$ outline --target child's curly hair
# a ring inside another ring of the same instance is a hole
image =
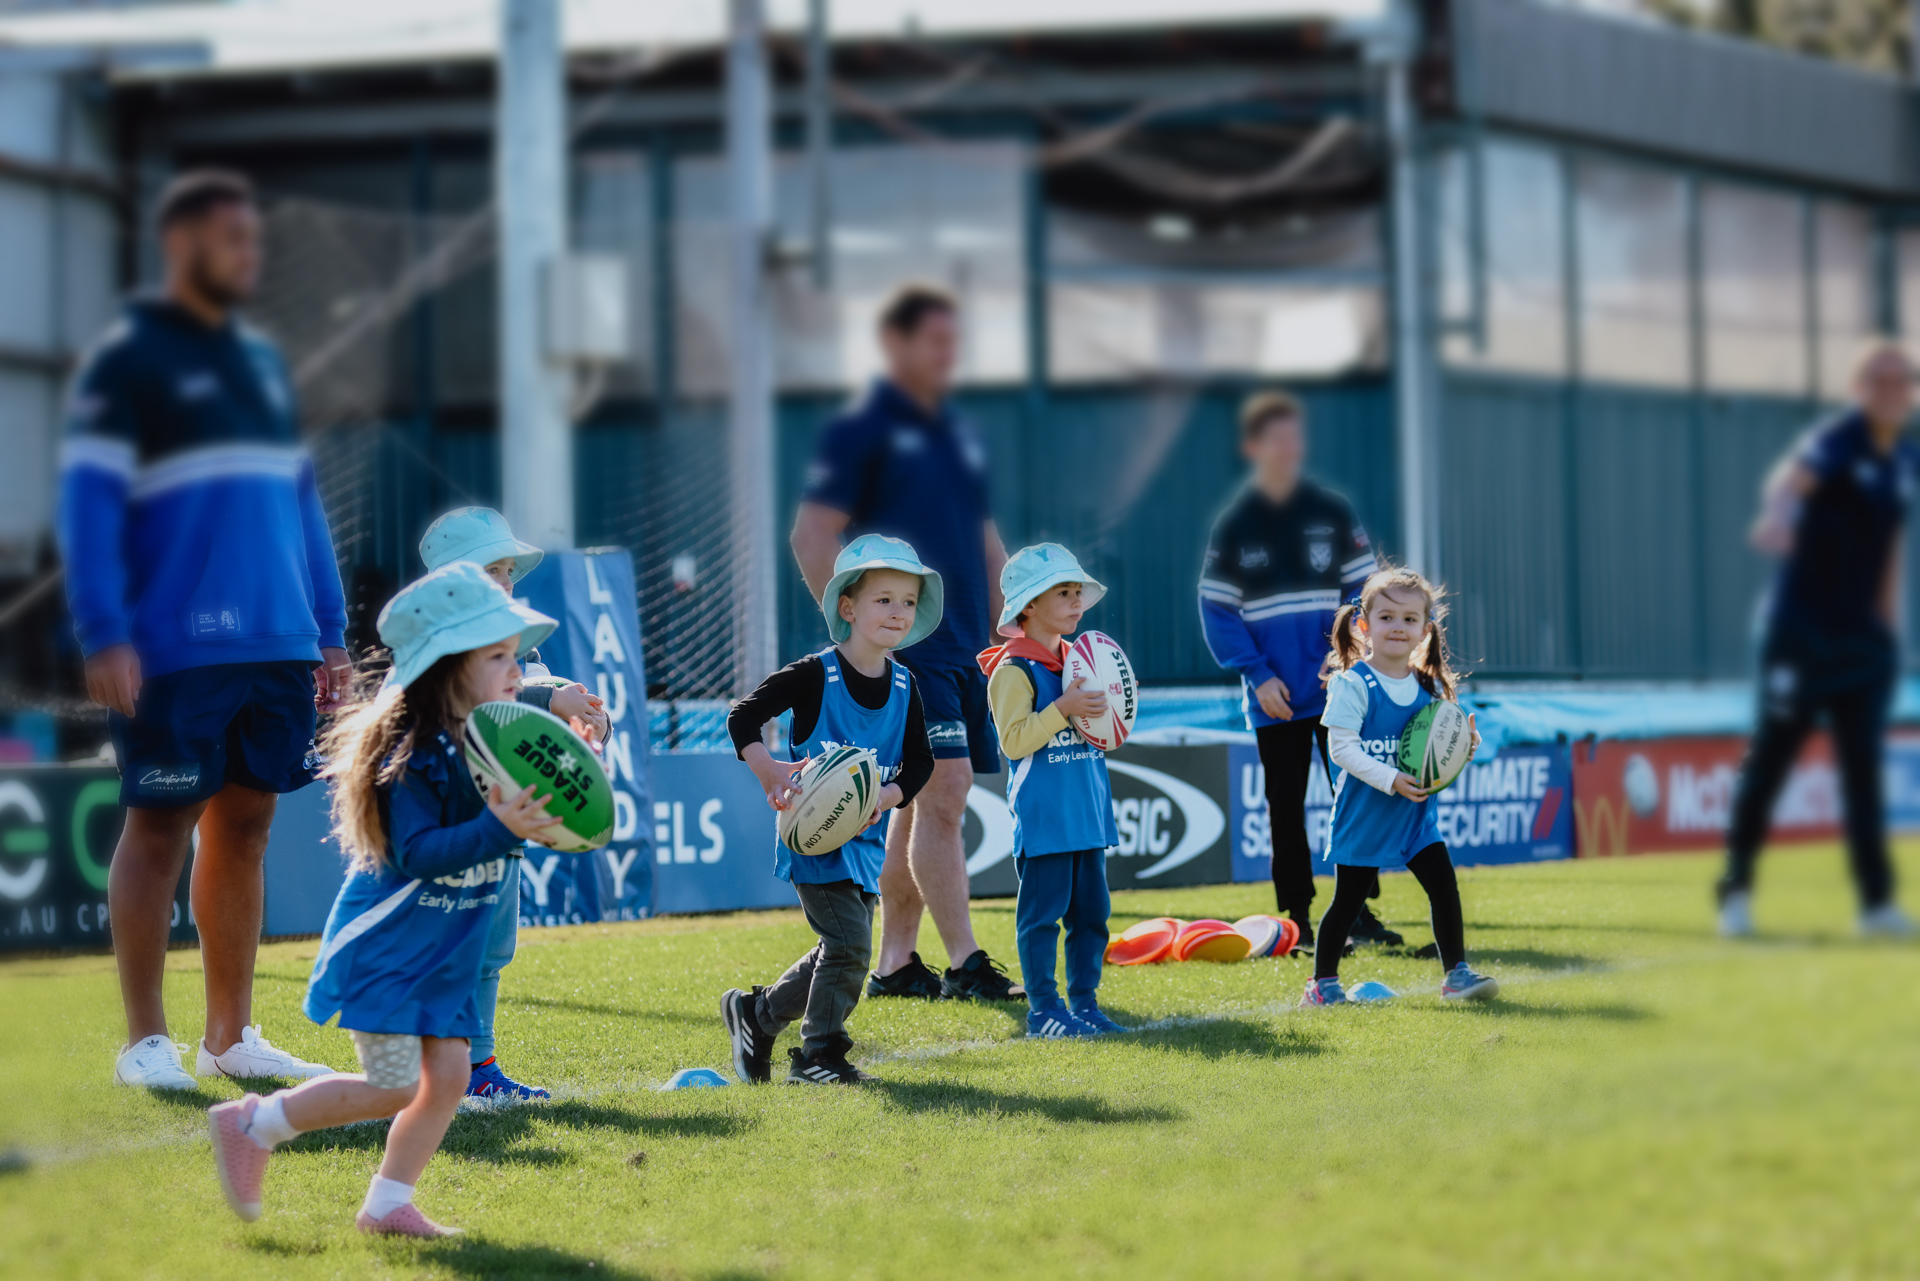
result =
[[[1444,590],[1411,569],[1388,565],[1376,570],[1363,584],[1358,601],[1342,606],[1335,616],[1331,634],[1331,648],[1322,667],[1321,678],[1323,686],[1338,672],[1347,670],[1366,657],[1368,646],[1356,632],[1355,621],[1366,617],[1381,594],[1393,597],[1418,596],[1424,601],[1428,623],[1427,632],[1410,657],[1410,668],[1430,695],[1449,700],[1455,699],[1459,675],[1453,671],[1443,624],[1447,614]]]

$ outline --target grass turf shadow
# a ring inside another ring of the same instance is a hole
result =
[[[530,1009],[556,1010],[587,1014],[597,1014],[653,1022],[665,1022],[701,1027],[711,1027],[719,1022],[719,1014],[696,1014],[680,1012],[643,1009],[625,1006],[533,996],[514,996],[503,995],[500,1002]]]
[[[951,1081],[913,1082],[882,1081],[863,1087],[882,1093],[893,1106],[915,1113],[940,1112],[979,1114],[1037,1115],[1061,1124],[1161,1124],[1184,1119],[1184,1114],[1168,1108],[1154,1106],[1114,1107],[1101,1098],[1089,1096],[1052,1097],[1023,1093],[998,1091]]]
[[[1483,968],[1497,966],[1521,967],[1548,972],[1572,969],[1598,968],[1606,964],[1601,958],[1579,953],[1553,951],[1531,948],[1469,948],[1470,961]]]
[[[1227,1018],[1198,1020],[1169,1026],[1145,1028],[1123,1040],[1149,1050],[1183,1053],[1214,1060],[1243,1055],[1280,1059],[1318,1055],[1325,1052],[1321,1033],[1295,1025],[1275,1027],[1269,1022],[1249,1019]]]
[[[1457,1011],[1463,1015],[1494,1019],[1530,1018],[1562,1021],[1588,1019],[1605,1022],[1646,1022],[1656,1017],[1653,1013],[1641,1007],[1618,1003],[1537,1005],[1496,996],[1494,1000],[1442,1001],[1437,1008],[1452,1012]]]
[[[638,1272],[597,1259],[538,1244],[514,1245],[492,1242],[480,1236],[466,1236],[433,1242],[385,1241],[375,1247],[393,1263],[414,1262],[431,1265],[463,1277],[488,1278],[593,1278],[597,1281],[652,1281],[657,1274]],[[733,1269],[713,1274],[714,1281],[761,1281],[765,1273]]]
[[[507,1165],[564,1165],[575,1158],[556,1148],[525,1143],[538,1123],[546,1122],[578,1129],[611,1128],[625,1133],[667,1138],[727,1139],[738,1136],[757,1124],[752,1118],[713,1114],[649,1115],[577,1100],[561,1100],[549,1103],[462,1112],[456,1116],[439,1150],[453,1156]],[[384,1120],[304,1133],[286,1145],[289,1151],[323,1152],[384,1149],[388,1128]]]

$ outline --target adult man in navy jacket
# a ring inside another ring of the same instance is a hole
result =
[[[882,311],[879,329],[888,371],[861,403],[829,424],[821,434],[790,539],[808,586],[817,597],[827,587],[842,540],[873,532],[903,538],[943,580],[945,609],[938,629],[895,656],[914,674],[936,763],[934,775],[912,803],[892,817],[880,885],[883,910],[880,955],[869,985],[868,995],[1007,1000],[1025,996],[980,946],[973,935],[962,825],[973,774],[998,771],[999,751],[976,654],[994,643],[990,622],[1000,612],[998,577],[1007,556],[990,513],[987,459],[983,444],[947,402],[958,353],[958,315],[953,297],[934,288],[910,285],[898,290]],[[915,950],[923,907],[930,911],[953,964],[941,975],[924,965]]]
[[[59,528],[72,615],[85,659],[89,696],[108,709],[127,819],[110,872],[108,903],[129,1037],[116,1062],[116,1081],[155,1088],[194,1088],[167,1030],[161,988],[173,896],[198,827],[191,897],[202,949],[208,1015],[195,1066],[200,1075],[308,1077],[329,1071],[275,1048],[251,1022],[252,976],[263,911],[263,857],[277,796],[311,782],[316,712],[338,705],[348,674],[343,593],[310,461],[299,444],[291,384],[276,350],[232,315],[258,282],[262,229],[250,185],[238,175],[203,170],[180,177],[164,192],[157,212],[167,267],[163,294],[133,300],[91,353],[76,379],[63,451]]]
[[[1215,520],[1199,584],[1203,632],[1215,661],[1242,676],[1248,727],[1254,730],[1265,776],[1277,907],[1297,922],[1303,947],[1312,943],[1312,855],[1305,830],[1305,799],[1313,753],[1317,750],[1330,777],[1320,669],[1328,652],[1332,618],[1343,601],[1354,597],[1379,562],[1348,500],[1302,476],[1306,445],[1304,411],[1296,398],[1274,391],[1249,398],[1240,416],[1240,449],[1251,465],[1248,481]],[[1367,909],[1349,935],[1356,942],[1402,942]]]

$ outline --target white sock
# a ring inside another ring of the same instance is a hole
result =
[[[300,1133],[287,1119],[284,1109],[284,1095],[276,1092],[257,1105],[246,1131],[248,1137],[261,1148],[270,1151],[279,1144],[290,1140]]]
[[[372,1178],[362,1209],[372,1220],[379,1220],[412,1201],[415,1187],[376,1175]]]

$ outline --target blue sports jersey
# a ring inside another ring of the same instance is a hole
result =
[[[1014,850],[1024,857],[1114,847],[1118,842],[1105,755],[1070,727],[1055,735],[1044,747],[1013,763],[1008,786],[1008,803],[1014,818]],[[1046,707],[1058,699],[1062,691],[1062,676],[1037,661],[1016,656],[1003,660],[1020,664],[1034,685],[1036,707]]]
[[[984,530],[990,515],[986,449],[977,434],[947,406],[932,414],[885,379],[877,381],[863,402],[828,425],[820,436],[802,497],[848,515],[847,540],[874,532],[905,539],[927,567],[941,574],[944,591],[944,615],[937,629],[907,650],[916,666],[974,669],[976,652],[991,641]]]
[[[862,747],[876,755],[881,786],[893,781],[901,769],[912,688],[912,676],[902,664],[890,661],[891,689],[886,705],[875,710],[861,706],[845,688],[838,649],[830,646],[818,655],[826,674],[819,715],[808,739],[790,745],[792,761],[819,756],[842,746]],[[797,856],[776,837],[776,876],[793,883],[823,884],[852,879],[868,892],[877,894],[891,812],[872,827],[826,855]]]
[[[353,871],[339,892],[327,922],[305,1000],[305,1013],[318,1024],[339,1015],[341,1027],[369,1032],[467,1038],[482,1030],[476,990],[508,857],[519,857],[520,840],[487,810],[451,737],[441,732],[431,747],[413,754],[401,779],[381,793],[389,840],[389,862],[377,872]]]
[[[1808,432],[1797,447],[1794,459],[1814,477],[1814,487],[1805,500],[1795,528],[1793,549],[1780,566],[1770,602],[1774,620],[1789,619],[1799,628],[1828,636],[1885,630],[1878,613],[1879,598],[1920,468],[1920,447],[1903,437],[1885,456],[1876,449],[1865,417],[1855,409]]]
[[[1426,847],[1440,841],[1436,820],[1436,802],[1415,802],[1395,794],[1384,793],[1336,768],[1335,796],[1328,841],[1329,860],[1336,865],[1399,868]],[[1333,677],[1335,682],[1360,682],[1366,696],[1366,711],[1358,732],[1362,747],[1371,758],[1397,766],[1400,737],[1409,720],[1433,698],[1421,687],[1412,702],[1403,706],[1394,702],[1370,666],[1363,662]]]
[[[290,381],[277,352],[267,340],[233,320],[215,329],[169,301],[136,299],[88,357],[75,380],[63,453],[58,530],[76,633],[84,655],[130,641],[148,676],[209,665],[293,660],[318,662],[320,647],[342,647],[346,617],[338,570],[310,459],[300,444]]]

